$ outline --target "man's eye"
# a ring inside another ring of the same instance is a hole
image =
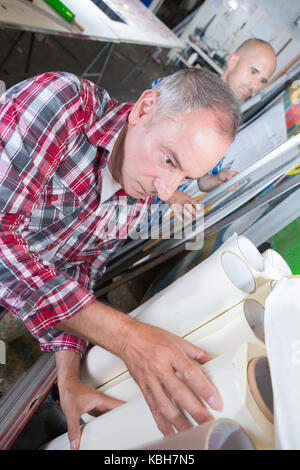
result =
[[[174,166],[172,160],[167,156],[169,155],[164,154],[163,156],[164,160],[164,163],[168,164],[166,165]]]

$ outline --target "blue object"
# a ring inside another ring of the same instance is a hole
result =
[[[225,155],[219,162],[211,171],[212,174],[218,174],[221,170],[222,165],[225,158]]]
[[[150,7],[149,6],[152,2],[152,0],[140,0],[146,7]]]

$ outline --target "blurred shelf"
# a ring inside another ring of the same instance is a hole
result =
[[[214,61],[200,48],[194,43],[192,41],[188,40],[186,45],[194,49],[210,66],[220,75],[224,74],[224,70]]]

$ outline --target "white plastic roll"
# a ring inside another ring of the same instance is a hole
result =
[[[278,279],[280,275],[274,261],[272,260],[276,260],[276,264],[280,265],[282,271],[285,262],[279,254],[271,249],[273,257],[270,254],[263,256],[256,247],[249,239],[242,235],[238,236],[235,234],[227,241],[231,243],[230,251],[240,254],[247,264],[255,280],[255,292],[269,281]]]
[[[254,293],[249,295],[248,299],[254,300],[261,304],[263,306],[265,306],[265,303],[267,298],[276,284],[278,282],[275,280],[271,280],[273,281],[268,280],[265,284],[261,285]]]
[[[255,290],[255,281],[249,268],[242,258],[233,252],[227,250],[210,257],[167,288],[165,294],[137,316],[137,320],[165,329],[179,336],[183,336],[211,320],[218,315],[239,303]]]
[[[248,239],[242,235],[237,235],[237,233],[233,233],[231,237],[227,239],[225,243],[219,247],[214,254],[218,252],[226,250],[233,252],[242,257],[242,258],[247,264],[249,268],[255,275],[259,276],[264,269],[264,262],[263,258],[261,254],[254,244]]]
[[[255,279],[246,261],[241,257],[240,250],[236,254],[230,248],[237,245],[236,239],[227,241],[223,246],[227,249],[218,250],[207,259],[158,294],[155,299],[146,306],[142,312],[134,316],[139,321],[163,328],[179,336],[184,336],[244,300],[247,296],[255,291]],[[81,380],[89,385],[96,388],[127,370],[125,364],[118,358],[97,345],[89,350],[82,362],[81,371]],[[257,267],[264,266],[261,255],[257,256],[257,251],[253,244],[248,244],[244,239],[239,243],[244,247],[244,255]],[[246,253],[246,244],[249,254]]]
[[[299,397],[300,381],[300,278],[300,277],[285,278],[281,279],[276,285],[269,296],[266,302],[265,321],[265,337],[273,388],[274,404],[275,437],[277,449],[288,450],[300,450],[300,402]]]
[[[235,253],[241,256],[247,264],[252,273],[253,277],[255,278],[256,290],[265,285],[265,283],[273,280],[277,280],[283,277],[289,276],[292,274],[288,265],[281,255],[272,249],[268,249],[262,255],[253,243],[245,236],[234,233],[217,251],[222,250],[225,245],[226,249]]]
[[[270,449],[274,448],[274,426],[271,418],[273,410],[268,408],[272,402],[272,386],[268,366],[266,359],[266,349],[258,344],[247,343],[243,343],[239,348],[224,354],[201,366],[201,368],[208,378],[215,386],[221,395],[223,402],[223,407],[221,411],[210,410],[211,415],[216,419],[225,418],[229,418],[238,422],[243,428],[254,445],[256,449]],[[256,369],[252,367],[251,374],[248,373],[248,367],[252,360],[257,358],[263,359],[264,373],[265,371],[264,382],[260,375],[259,382],[255,374]],[[250,382],[252,385],[250,389]]]
[[[264,347],[264,307],[256,301],[247,299],[231,309],[186,336],[185,339],[214,356],[222,355],[226,352],[231,350],[246,342],[257,343]]]
[[[278,280],[283,277],[287,277],[292,275],[291,269],[287,263],[284,259],[279,253],[272,249],[268,249],[262,254],[265,264],[265,269],[269,276],[276,280]]]
[[[252,359],[259,358],[265,359],[265,348],[255,344],[245,343],[236,350],[231,351],[210,361],[204,365],[199,366],[218,390],[223,400],[223,407],[221,411],[210,410],[211,415],[216,419],[227,418],[237,421],[245,431],[256,448],[260,449],[273,448],[273,425],[265,415],[263,410],[250,389],[249,377],[256,381],[255,373],[253,371],[251,377],[248,373],[248,365]],[[83,426],[80,450],[116,449],[120,450],[141,447],[147,448],[152,442],[162,438],[162,434],[157,427],[153,417],[143,397],[139,397],[92,420]],[[65,434],[47,444],[44,448],[50,450],[69,449],[68,436]],[[264,406],[266,401],[260,392],[260,384],[257,384],[258,395]],[[266,382],[271,380],[266,375]]]
[[[173,435],[174,436],[166,436],[154,442],[147,445],[147,449],[143,447],[135,450],[255,450],[254,446],[247,435],[237,422],[229,419],[218,419],[220,420],[210,421]]]

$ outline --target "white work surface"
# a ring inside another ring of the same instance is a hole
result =
[[[62,18],[60,15],[43,0],[33,0],[34,5],[53,17],[58,22],[60,21],[69,25],[69,34],[74,35],[78,37],[111,42],[119,42],[119,39],[117,35],[107,23],[104,13],[90,0],[71,0],[63,1],[64,5],[72,11],[75,15],[75,20],[85,29],[82,32]]]
[[[58,22],[52,17],[46,14],[41,10],[35,7],[27,1],[19,0],[0,0],[0,25],[9,26],[15,28],[31,31],[39,32],[64,33],[69,33],[72,29],[67,22]]]
[[[171,48],[174,47],[184,48],[184,45],[180,39],[171,31],[139,0],[105,0],[105,3],[120,16],[126,21],[126,23],[110,20],[105,14],[106,20],[116,34],[119,38],[121,42],[130,42]],[[68,4],[72,4],[73,0],[68,0]],[[91,4],[91,0],[87,1]]]
[[[75,15],[75,20],[84,28],[82,32],[66,21],[54,10],[42,0],[34,0],[32,4],[26,0],[0,0],[0,25],[36,32],[40,32],[48,34],[56,34],[109,42],[123,42],[171,48],[183,48],[184,46],[180,39],[161,22],[155,15],[138,0],[105,0],[106,5],[111,8],[127,22],[123,23],[112,20],[91,0],[64,0],[63,2]]]

